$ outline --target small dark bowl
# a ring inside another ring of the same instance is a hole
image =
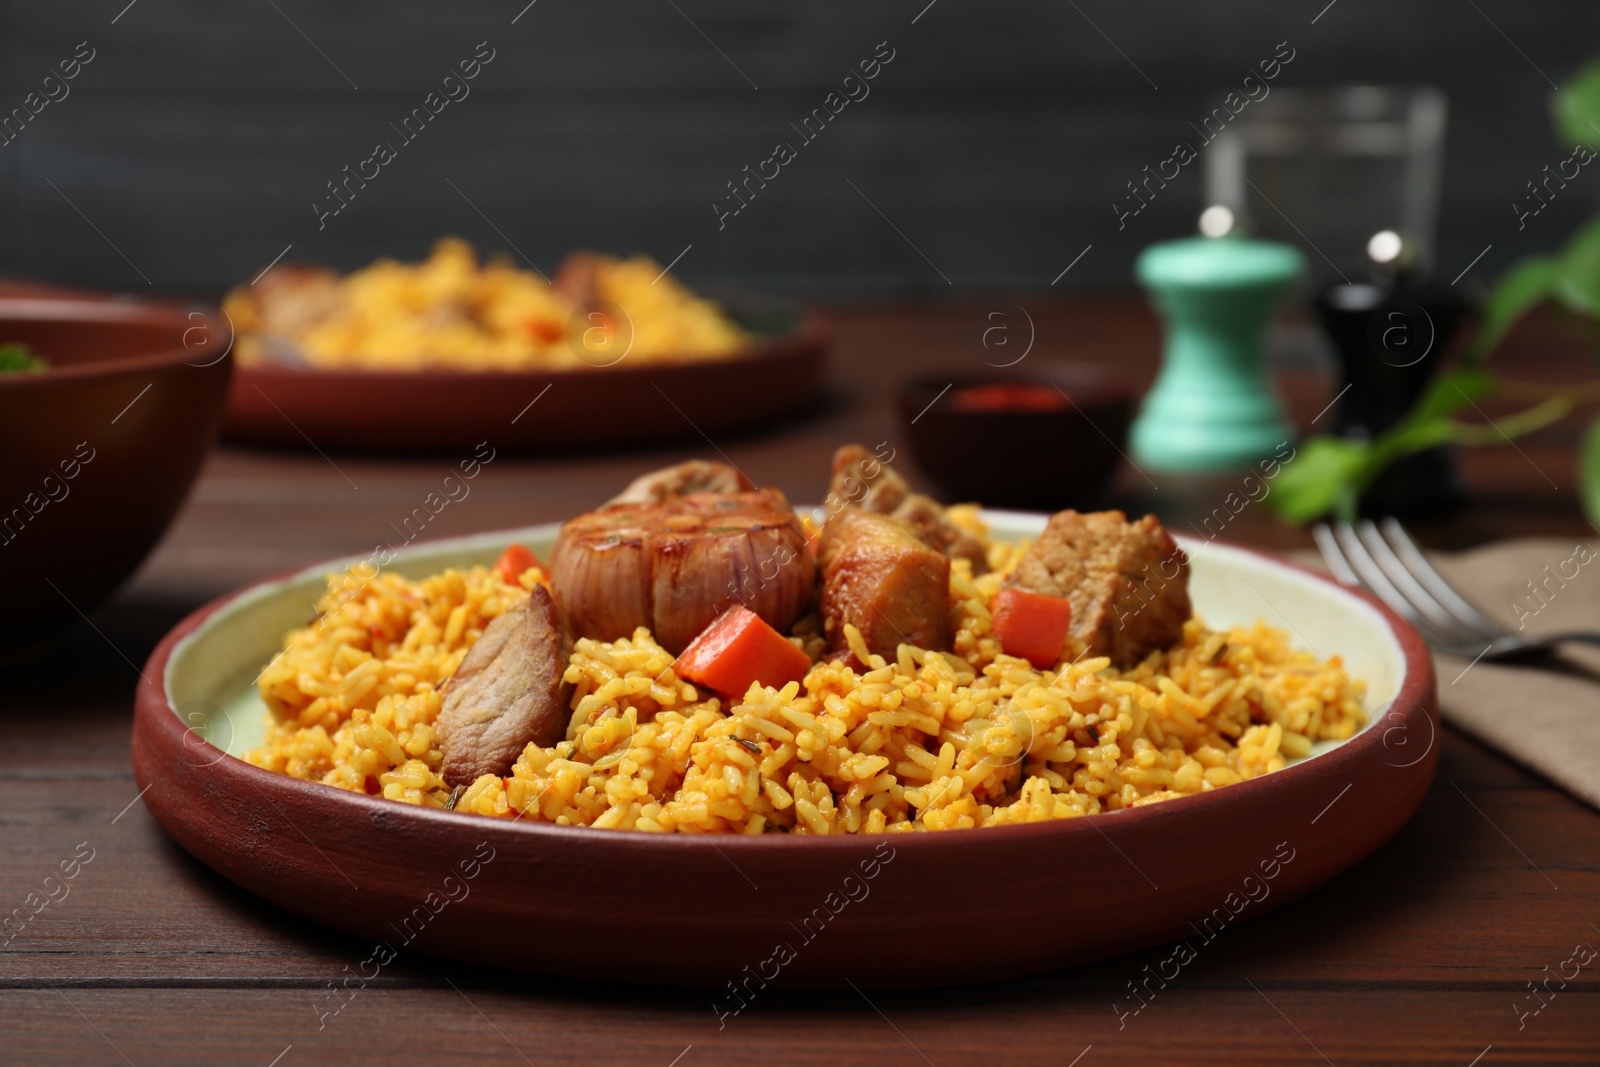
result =
[[[946,491],[949,499],[982,501],[985,505],[1055,509],[1069,506],[1105,485],[1122,459],[1139,392],[1132,382],[1112,369],[1087,363],[1043,360],[1003,371],[964,369],[922,374],[903,383],[897,401],[915,462]],[[1047,399],[1054,393],[1060,405],[1046,409],[1006,408],[991,410],[972,406],[963,390],[995,385],[1023,386]]]
[[[227,325],[218,313],[184,306],[112,299],[29,297],[0,298],[0,343],[21,342],[50,361],[46,372],[0,373],[0,553],[0,582],[7,611],[0,613],[0,643],[8,652],[41,644],[115,590],[135,570],[164,533],[190,489],[219,424],[232,366]]]

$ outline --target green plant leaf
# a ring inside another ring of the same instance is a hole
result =
[[[1280,516],[1294,523],[1310,522],[1336,510],[1349,511],[1354,507],[1356,488],[1362,481],[1362,475],[1372,458],[1369,444],[1324,435],[1310,438],[1300,444],[1295,455],[1280,471],[1268,500],[1270,505]]]
[[[0,344],[0,373],[13,372],[37,372],[49,369],[48,361],[32,352],[27,345],[15,342]]]
[[[1387,466],[1399,458],[1454,440],[1458,429],[1450,416],[1493,390],[1497,379],[1489,372],[1478,367],[1462,366],[1445,371],[1433,380],[1404,420],[1369,442],[1358,442],[1322,434],[1302,441],[1294,458],[1284,466],[1275,482],[1270,506],[1282,517],[1294,523],[1307,523],[1333,512],[1353,519],[1360,495]]]
[[[1600,61],[1589,65],[1568,81],[1566,87],[1553,94],[1551,103],[1558,141],[1564,146],[1577,143],[1600,144]]]
[[[1496,282],[1484,303],[1480,326],[1467,357],[1470,362],[1482,362],[1512,327],[1527,312],[1553,295],[1561,278],[1562,262],[1555,257],[1538,256],[1522,259]]]
[[[1580,491],[1582,504],[1591,522],[1600,526],[1600,417],[1596,417],[1586,430],[1580,454]]]
[[[1593,319],[1600,319],[1600,217],[1587,223],[1569,239],[1559,255],[1529,257],[1521,260],[1497,280],[1484,304],[1479,330],[1468,353],[1468,362],[1481,363],[1519,319],[1546,299],[1554,299],[1570,312]]]
[[[1600,319],[1600,217],[1589,222],[1568,241],[1561,254],[1552,294],[1564,307],[1578,315]]]
[[[1363,484],[1362,488],[1381,472],[1382,468],[1397,459],[1453,440],[1456,436],[1455,423],[1444,415],[1424,420],[1408,420],[1376,440],[1374,444],[1374,462],[1368,474],[1368,482]]]
[[[1432,380],[1403,420],[1391,433],[1402,431],[1409,425],[1427,423],[1452,414],[1493,391],[1497,380],[1492,373],[1479,367],[1467,365],[1452,368],[1439,374]]]

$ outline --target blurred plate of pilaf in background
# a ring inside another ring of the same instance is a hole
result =
[[[822,316],[786,301],[740,297],[721,303],[697,296],[651,259],[572,252],[549,280],[500,256],[481,263],[468,243],[445,237],[420,265],[381,260],[345,276],[321,266],[282,262],[230,292],[222,305],[233,328],[237,372],[229,398],[225,435],[232,440],[272,445],[404,452],[469,448],[486,439],[498,448],[569,449],[698,438],[705,432],[743,430],[806,411],[821,393],[829,328]]]

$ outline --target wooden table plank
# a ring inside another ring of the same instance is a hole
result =
[[[1591,1064],[1600,1039],[1600,993],[1571,989],[1557,993],[1540,1014],[1520,1021],[1507,994],[1389,990],[1299,991],[1196,990],[1175,983],[1120,1027],[1109,991],[1070,993],[1022,985],[933,993],[858,996],[842,981],[840,995],[763,995],[721,1029],[708,998],[679,993],[575,986],[504,990],[459,968],[432,990],[362,989],[333,1017],[326,989],[44,989],[9,995],[0,1005],[7,1052],[30,1064],[132,1063],[297,1065],[490,1062],[588,1066],[597,1062],[642,1067],[747,1067],[751,1063],[933,1065],[940,1067],[1027,1065],[1271,1064],[1318,1067],[1423,1062],[1466,1066],[1492,1047],[1485,1065]]]

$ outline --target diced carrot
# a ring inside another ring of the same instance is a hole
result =
[[[543,567],[532,551],[520,543],[513,543],[507,547],[495,565],[495,568],[508,583],[516,584],[521,575],[530,567]]]
[[[809,657],[752,611],[739,604],[729,608],[696,637],[677,659],[673,669],[679,677],[733,699],[744,697],[752,682],[774,687],[801,680],[811,665]]]
[[[1071,604],[1065,599],[1008,587],[998,592],[993,605],[993,631],[1006,655],[1027,659],[1036,669],[1049,669],[1060,657],[1069,632],[1071,617]]]
[[[525,329],[530,336],[547,343],[558,340],[565,334],[565,328],[561,322],[545,318],[529,317],[524,323]]]

